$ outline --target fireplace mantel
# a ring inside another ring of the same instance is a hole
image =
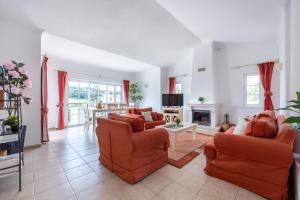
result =
[[[210,126],[200,125],[198,125],[198,128],[201,129],[211,129],[212,132],[217,130],[219,127],[219,106],[216,104],[208,104],[202,103],[204,104],[198,103],[189,103],[191,104],[187,104],[186,110],[187,114],[187,121],[191,123],[192,123],[193,111],[194,110],[199,110],[210,111],[211,122]]]

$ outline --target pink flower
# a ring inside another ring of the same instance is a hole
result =
[[[18,72],[13,70],[14,71],[8,71],[8,74],[14,78],[19,78],[20,76]]]
[[[20,67],[19,69],[18,67],[18,71],[23,75],[28,75],[28,71],[23,67]]]
[[[20,91],[18,87],[12,86],[11,91],[13,94],[18,95],[19,95]]]
[[[28,79],[24,81],[24,84],[25,88],[31,88],[32,86],[32,81],[29,79]]]
[[[14,70],[15,67],[13,63],[11,62],[5,62],[7,63],[3,63],[5,64],[3,65],[5,69],[10,70]]]

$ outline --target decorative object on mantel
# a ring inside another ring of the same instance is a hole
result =
[[[132,82],[134,83],[130,83],[129,88],[129,98],[132,104],[133,102],[135,107],[137,105],[135,104],[143,100],[143,96],[140,93],[140,91],[138,87],[138,83],[136,82]]]
[[[204,97],[200,96],[198,99],[198,100],[202,105],[204,103],[205,99]]]
[[[299,113],[300,115],[300,91],[298,91],[297,93],[296,91],[297,100],[293,100],[287,101],[291,104],[287,106],[286,107],[277,109],[278,110],[290,111],[295,113],[298,115],[294,116],[291,116],[285,119],[284,123],[292,124],[295,129],[296,129],[297,135],[296,133],[296,138],[294,144],[294,151],[295,153],[300,154],[300,118]]]

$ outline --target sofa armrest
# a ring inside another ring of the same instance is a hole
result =
[[[205,144],[204,149],[204,155],[211,159],[215,159],[216,157],[216,149],[215,145],[213,141],[209,141]]]
[[[146,151],[161,147],[165,148],[163,149],[167,151],[170,143],[169,140],[169,136],[167,131],[165,129],[161,128],[156,128],[154,129],[147,130],[140,132],[134,133],[132,136],[133,151]]]
[[[249,136],[245,136],[230,134],[219,133],[214,136],[214,143],[216,147],[217,152],[220,153],[235,156],[242,158],[270,164],[279,164],[288,167],[292,164],[293,160],[293,149],[288,144],[280,143],[274,139],[270,139],[260,138]]]
[[[160,121],[162,121],[164,119],[164,115],[161,113],[157,113],[158,119]]]
[[[156,127],[157,126],[166,124],[165,123],[165,121],[163,120],[159,121],[157,121],[145,122],[144,127],[145,125],[145,129],[151,129]]]

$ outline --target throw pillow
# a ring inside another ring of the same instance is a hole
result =
[[[249,122],[244,132],[245,135],[257,137],[268,138],[274,138],[277,134],[277,129],[276,124],[273,119],[269,118],[265,119],[266,118],[258,120],[256,119]]]
[[[240,118],[237,125],[236,126],[233,131],[233,135],[234,134],[240,135],[243,134],[247,126],[247,125],[249,122],[244,119],[246,118]]]
[[[156,112],[152,112],[151,114],[153,121],[158,121],[158,113]]]
[[[147,122],[152,121],[153,121],[151,114],[151,111],[146,111],[148,112],[141,112],[141,114],[144,118],[146,122],[149,121]]]

